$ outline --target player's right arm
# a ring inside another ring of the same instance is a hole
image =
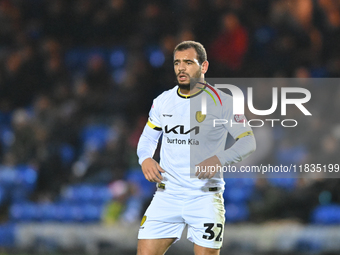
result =
[[[165,172],[153,158],[154,153],[156,148],[157,148],[158,140],[162,132],[154,129],[150,127],[150,119],[144,129],[137,146],[137,154],[139,158],[139,162],[142,168],[143,173],[146,179],[151,182],[161,182],[163,179],[160,172]]]
[[[146,179],[151,182],[161,182],[163,179],[161,173],[165,172],[156,161],[152,158],[157,147],[158,142],[159,138],[162,133],[162,129],[160,123],[156,98],[152,107],[150,111],[149,116],[150,116],[141,136],[138,143],[137,150],[137,154],[139,158],[139,164],[141,165],[143,173]]]

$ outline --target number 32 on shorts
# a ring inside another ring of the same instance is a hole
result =
[[[205,233],[209,234],[207,235],[204,234],[202,237],[204,239],[211,240],[215,238],[215,232],[212,230],[215,224],[213,223],[204,223],[204,227],[206,227]],[[215,241],[222,241],[222,237],[221,237],[223,230],[223,225],[221,223],[217,223],[216,226],[220,229],[218,235],[216,237]]]

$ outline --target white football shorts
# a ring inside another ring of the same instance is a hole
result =
[[[176,238],[175,242],[179,240],[186,225],[188,225],[187,239],[200,246],[209,248],[220,249],[222,244],[224,230],[225,216],[224,201],[221,193],[214,193],[210,192],[206,194],[198,196],[172,195],[162,191],[157,191],[154,196],[142,220],[138,235],[138,239],[149,239]]]

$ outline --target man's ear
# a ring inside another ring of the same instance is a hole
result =
[[[201,66],[202,70],[203,75],[204,74],[208,71],[209,63],[207,60],[203,62]]]

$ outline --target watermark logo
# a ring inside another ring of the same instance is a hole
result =
[[[277,118],[259,119],[253,119],[247,120],[245,116],[245,106],[254,116],[268,116],[274,113],[279,109],[281,116],[287,116],[287,109],[295,109],[295,114],[289,116],[297,116],[298,111],[305,116],[312,116],[312,113],[306,108],[305,104],[311,100],[311,93],[308,89],[293,85],[292,87],[285,86],[275,87],[268,86],[268,90],[266,90],[266,99],[270,104],[266,109],[257,109],[254,105],[254,91],[257,89],[264,89],[264,85],[260,88],[256,87],[256,79],[254,85],[254,89],[250,86],[246,88],[247,94],[247,99],[243,90],[236,86],[221,80],[209,84],[214,84],[214,87],[206,83],[198,82],[196,84],[204,85],[206,87],[195,86],[206,93],[203,93],[201,99],[201,111],[196,111],[196,120],[200,122],[204,121],[208,110],[207,107],[207,94],[211,97],[216,107],[220,105],[227,107],[224,100],[226,100],[217,89],[228,89],[233,99],[232,104],[232,112],[233,116],[228,120],[222,119],[214,119],[214,127],[217,125],[223,125],[227,123],[231,125],[236,125],[238,124],[247,125],[251,127],[262,127],[266,121],[270,123],[273,128],[276,122],[280,122],[283,127],[294,127],[298,125],[298,121],[295,119],[281,119]],[[215,109],[210,109],[213,114]],[[242,84],[246,83],[243,79]]]
[[[302,104],[309,102],[311,95],[310,91],[304,88],[290,87],[285,87],[281,89],[281,115],[285,116],[287,113],[286,109],[288,104],[292,104],[296,106],[304,115],[313,116]],[[229,89],[233,97],[233,114],[241,116],[244,115],[245,96],[242,90],[235,85],[227,84],[215,84],[215,87],[221,89]],[[250,112],[256,115],[263,116],[269,115],[275,112],[278,106],[278,88],[274,87],[272,90],[272,105],[270,109],[266,110],[259,110],[254,108],[253,101],[253,88],[248,87],[248,98],[247,102],[248,108]],[[287,98],[288,93],[299,93],[304,95],[304,98],[292,99]],[[202,96],[201,110],[202,108],[202,114],[206,114],[207,110],[207,104],[206,100]],[[221,100],[216,91],[210,85],[204,84],[215,92],[219,99],[222,106]],[[216,106],[216,102],[211,93],[205,90],[213,99]],[[203,90],[205,89],[199,88]]]
[[[202,107],[200,113],[200,114],[205,116],[207,113],[207,103],[206,96],[204,93],[202,96]],[[201,84],[205,86],[211,90],[217,97],[219,101],[221,106],[223,106],[222,101],[216,90],[210,85],[206,83],[198,82],[198,84]],[[216,105],[217,105],[216,101],[212,93],[205,89],[200,87],[196,87],[199,89],[207,93],[213,100],[215,104]],[[196,114],[196,119],[200,122],[202,122],[204,119],[201,121],[198,120]]]

